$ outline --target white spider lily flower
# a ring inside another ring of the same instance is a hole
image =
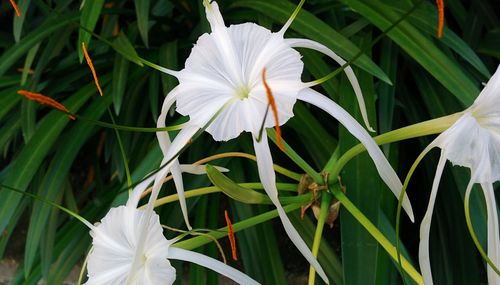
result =
[[[429,254],[429,238],[432,215],[439,184],[447,159],[455,165],[469,168],[471,172],[471,177],[466,189],[466,198],[470,195],[473,185],[477,183],[481,185],[487,208],[487,253],[489,258],[498,268],[500,264],[500,248],[499,225],[497,209],[493,187],[493,183],[500,180],[500,66],[471,106],[461,113],[460,118],[449,128],[442,133],[430,144],[423,151],[423,156],[434,147],[441,147],[441,153],[433,183],[428,207],[420,227],[419,261],[425,285],[433,284]],[[487,272],[488,284],[500,284],[500,278],[489,265]]]
[[[88,258],[88,280],[85,285],[99,285],[103,284],[118,285],[148,285],[173,284],[176,278],[176,269],[170,265],[169,259],[188,261],[207,267],[241,284],[259,284],[246,275],[231,267],[215,259],[192,251],[176,248],[173,244],[175,240],[168,240],[164,237],[162,228],[159,221],[159,216],[150,209],[136,209],[140,194],[134,193],[129,199],[127,205],[110,209],[98,225],[87,224],[91,229],[90,233],[93,239],[93,245]],[[149,184],[151,181],[142,184]]]
[[[165,126],[165,118],[172,105],[176,101],[176,111],[191,118],[171,143],[167,132],[158,132],[157,136],[164,156],[162,169],[157,174],[150,199],[155,200],[160,189],[162,179],[171,171],[173,175],[186,223],[189,227],[181,173],[178,162],[175,156],[201,128],[205,128],[218,141],[225,141],[238,137],[243,131],[252,133],[260,178],[268,195],[276,207],[287,234],[303,255],[316,270],[324,281],[328,282],[326,275],[317,261],[288,218],[279,202],[269,145],[265,131],[260,142],[257,138],[264,118],[264,128],[273,127],[276,122],[272,116],[265,117],[269,104],[265,87],[261,75],[266,70],[266,79],[274,95],[279,125],[285,124],[293,115],[293,107],[297,99],[310,103],[322,109],[340,121],[366,148],[382,178],[398,198],[402,185],[398,177],[377,145],[364,128],[351,116],[333,101],[311,89],[315,83],[302,83],[301,78],[303,67],[300,54],[292,48],[309,48],[323,53],[342,65],[346,62],[322,44],[306,39],[285,39],[284,34],[299,10],[300,6],[280,31],[275,33],[254,23],[245,23],[226,27],[216,2],[204,1],[205,9],[212,33],[205,33],[199,38],[185,64],[185,68],[179,72],[166,69],[161,70],[179,79],[179,85],[170,92],[165,99],[157,125],[160,129]],[[351,68],[347,67],[345,71],[357,96],[365,124],[370,128],[363,99],[358,82]],[[413,213],[406,195],[402,205],[412,221]]]

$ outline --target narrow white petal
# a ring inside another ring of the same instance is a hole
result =
[[[153,181],[156,175],[152,175],[146,179],[134,187],[134,188],[127,201],[127,206],[137,208],[141,195],[146,189]]]
[[[278,191],[275,184],[275,172],[274,172],[272,159],[268,143],[267,137],[264,133],[260,142],[257,142],[254,136],[254,147],[257,161],[259,176],[266,192],[277,209],[280,219],[287,234],[293,243],[306,259],[315,269],[320,277],[328,284],[330,283],[323,269],[297,231],[293,226],[286,214],[278,199]]]
[[[489,258],[496,266],[498,269],[500,266],[500,233],[497,208],[494,191],[493,187],[491,183],[481,183],[487,208],[487,237],[488,235],[487,244],[487,253]],[[493,284],[497,285],[500,284],[500,277],[488,264],[487,272],[488,280],[488,284],[493,285]]]
[[[187,209],[185,204],[184,191],[181,169],[177,157],[171,164],[169,168],[165,167],[165,171],[160,171],[157,176],[162,176],[157,180],[163,180],[168,173],[168,170],[171,171],[177,191],[179,195],[179,200],[181,204],[181,207],[187,228],[191,230],[192,228],[187,217]],[[164,156],[162,163],[163,164],[174,156],[183,146],[178,144],[178,149],[174,149],[174,146],[172,146],[168,132],[157,132],[157,136],[161,150]],[[179,92],[179,88],[174,88],[167,96],[164,101],[160,115],[157,122],[157,127],[161,128],[165,127],[166,116],[169,110],[177,98]],[[182,140],[181,136],[178,140]],[[182,130],[179,134],[183,133]],[[190,133],[185,131],[185,133]],[[161,189],[161,184],[159,186]],[[157,187],[159,191],[158,185]]]
[[[420,269],[424,280],[424,284],[429,285],[433,284],[431,268],[429,252],[429,237],[433,211],[436,197],[443,170],[447,161],[443,151],[441,154],[440,159],[437,167],[435,176],[433,182],[431,193],[429,200],[428,207],[424,217],[421,223],[420,230],[419,258]]]
[[[212,31],[215,31],[216,29],[225,28],[225,26],[223,18],[220,12],[218,4],[215,1],[211,2],[211,0],[204,0],[203,3],[205,7],[206,15]]]
[[[364,145],[368,153],[374,162],[378,172],[382,179],[388,186],[398,199],[402,189],[402,184],[397,175],[387,160],[382,152],[373,139],[357,121],[345,110],[333,101],[319,93],[309,88],[300,91],[298,99],[305,101],[318,107],[325,111],[335,118],[354,136]],[[402,204],[403,208],[408,215],[411,221],[414,221],[414,217],[410,202],[406,194],[405,195]]]
[[[203,266],[227,277],[240,284],[260,284],[245,274],[215,259],[202,254],[172,246],[168,252],[168,258],[171,259],[181,260],[191,262]]]
[[[160,190],[163,184],[163,181],[171,169],[173,165],[177,164],[178,168],[173,174],[177,192],[179,196],[179,200],[186,225],[187,225],[188,229],[192,229],[189,222],[186,203],[180,167],[177,159],[173,160],[167,164],[166,163],[170,160],[187,144],[192,137],[199,129],[197,126],[187,125],[178,134],[168,149],[162,161],[162,169],[158,173],[155,178],[151,195],[148,204],[148,209],[152,211],[152,208],[158,196]]]
[[[324,54],[330,57],[340,65],[345,65],[346,61],[324,45],[314,41],[306,39],[287,39],[285,40],[291,47],[298,48],[307,48],[315,50]],[[369,125],[368,117],[363,95],[359,84],[356,76],[350,66],[347,66],[344,70],[353,88],[358,101],[362,117],[365,124],[368,129],[373,132],[376,131]]]
[[[184,173],[188,173],[196,175],[201,175],[206,174],[206,165],[201,165],[185,164],[181,164],[180,167],[182,172]],[[223,172],[229,172],[229,169],[222,167],[218,166],[214,166],[218,171]]]

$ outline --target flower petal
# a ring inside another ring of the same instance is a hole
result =
[[[155,178],[155,175],[151,175],[151,176],[144,180],[134,187],[131,194],[130,194],[128,199],[126,205],[130,207],[137,208],[142,194]]]
[[[297,231],[293,226],[286,214],[278,199],[278,191],[275,184],[275,174],[271,155],[266,134],[264,133],[260,142],[256,141],[255,137],[253,138],[258,168],[259,176],[266,192],[277,209],[280,219],[287,234],[297,248],[307,260],[315,269],[320,277],[329,285],[329,282],[327,277],[321,266],[312,254],[312,253]]]
[[[181,170],[179,162],[177,158],[172,161],[170,169],[177,191],[179,195],[179,200],[181,204],[181,207],[187,228],[190,230],[192,229],[187,216],[187,210],[185,202],[184,193],[184,189]],[[163,104],[161,113],[157,121],[157,127],[161,128],[165,127],[166,116],[169,110],[177,98],[179,94],[179,88],[176,88],[170,92],[165,99]],[[168,132],[157,132],[157,136],[161,150],[162,150],[164,157],[162,164],[170,159],[179,151],[181,147],[174,152],[169,152],[172,148]],[[163,180],[164,178],[168,172],[160,179]],[[165,169],[169,169],[166,166]]]
[[[420,230],[419,257],[420,271],[421,269],[423,280],[424,278],[424,284],[429,285],[433,285],[429,251],[429,243],[430,229],[435,201],[439,185],[443,171],[447,161],[443,151],[441,155],[436,171],[433,183],[430,197],[427,210],[421,223]],[[472,183],[468,186],[472,187]]]
[[[168,253],[168,258],[171,259],[181,260],[191,262],[200,265],[217,272],[227,277],[240,284],[260,284],[243,273],[217,260],[199,253],[171,246]]]
[[[487,208],[487,233],[488,237],[487,242],[488,246],[487,249],[487,253],[490,260],[495,264],[497,268],[500,267],[500,233],[497,209],[494,190],[491,183],[481,183]],[[488,265],[487,271],[488,279],[488,284],[500,284],[500,276]]]
[[[207,118],[211,118],[230,98],[238,98],[216,118],[206,130],[217,140],[227,141],[238,136],[241,132],[245,131],[254,133],[258,131],[268,105],[267,94],[263,85],[261,75],[265,66],[267,75],[266,79],[273,93],[277,106],[279,123],[283,124],[293,116],[293,108],[298,93],[303,87],[301,80],[303,65],[300,54],[286,44],[283,38],[265,28],[252,23],[247,23],[231,26],[220,31],[202,35],[198,40],[186,62],[185,67],[180,73],[179,80],[180,84],[177,88],[182,95],[178,98],[176,111],[183,115],[189,116],[192,123],[202,127]],[[265,120],[265,127],[273,127],[275,122],[272,116],[268,116]],[[228,39],[222,40],[219,34],[225,32]],[[225,40],[228,47],[223,49],[221,47]],[[227,55],[234,52],[234,56]]]
[[[201,175],[206,174],[206,165],[183,164],[182,164],[180,166],[182,172],[184,173],[188,173],[196,175]],[[229,169],[222,167],[218,166],[214,166],[218,171],[223,172],[229,172]]]
[[[298,99],[305,101],[318,107],[325,111],[335,118],[354,136],[364,145],[375,164],[378,172],[382,179],[388,186],[398,199],[402,189],[402,185],[397,175],[373,139],[357,121],[345,110],[333,101],[319,93],[309,88],[308,88],[299,93]],[[414,221],[413,213],[410,202],[406,194],[403,198],[402,206],[408,215],[411,221]]]
[[[500,89],[500,64],[496,71],[490,79],[479,95],[476,99],[470,109],[486,109],[491,110],[500,104],[500,95],[499,97]]]
[[[164,284],[171,278],[170,273],[175,271],[166,258],[171,243],[163,235],[158,215],[153,212],[149,216],[146,211],[127,206],[121,206],[111,209],[98,225],[92,228],[91,233],[93,240],[93,248],[89,255],[87,270],[89,278],[87,284],[125,284],[126,280],[157,280],[153,283],[150,282],[146,284]],[[138,254],[140,261],[133,267]]]
[[[315,50],[324,54],[328,56],[334,60],[342,66],[347,62],[335,53],[330,49],[323,45],[317,42],[311,40],[305,39],[287,39],[285,40],[292,48],[307,48]],[[364,100],[360,86],[356,77],[351,67],[347,66],[344,70],[353,88],[357,98],[363,120],[366,126],[370,131],[374,132],[375,131],[369,124],[367,112]]]
[[[195,133],[200,129],[196,126],[187,124],[178,134],[168,149],[161,163],[162,168],[155,177],[152,192],[148,204],[147,209],[152,211],[153,206],[158,196],[160,190],[163,184],[163,179],[167,176],[173,165],[178,164],[178,160],[174,159],[168,163],[166,163],[178,154],[191,139]],[[172,173],[177,191],[179,196],[179,200],[184,219],[189,230],[193,229],[191,228],[188,218],[188,214],[182,181],[181,171],[179,165],[178,170]]]
[[[472,113],[467,111],[449,128],[440,135],[436,140],[436,145],[443,149],[446,154],[446,158],[456,165],[470,168],[475,183],[490,183],[500,180],[500,135],[488,129],[488,126],[483,126]]]

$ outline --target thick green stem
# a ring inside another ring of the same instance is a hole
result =
[[[348,198],[340,189],[339,187],[333,187],[332,191],[336,198],[340,201],[342,206],[346,208],[356,219],[377,241],[386,251],[393,260],[397,262],[398,258],[396,249],[388,239],[377,228]],[[402,257],[402,265],[404,270],[418,285],[424,285],[422,277],[420,274],[406,258]]]
[[[460,117],[461,113],[456,113],[454,114],[426,121],[405,127],[382,134],[373,138],[378,145],[381,145],[393,142],[424,136],[440,133],[448,128]],[[355,156],[365,151],[367,149],[361,144],[359,144],[346,151],[337,161],[333,155],[326,165],[324,171],[330,174],[329,177],[329,183],[334,183],[343,167]]]
[[[331,194],[324,192],[321,198],[321,203],[320,214],[317,223],[317,225],[313,241],[312,252],[313,256],[317,258],[323,231],[326,218],[328,216],[328,212],[332,198]],[[315,271],[313,266],[310,266],[309,272],[309,276],[308,285],[315,285]],[[333,186],[338,188],[338,185]]]
[[[233,224],[234,231],[237,232],[244,229],[249,228],[272,219],[278,216],[277,210],[272,210],[237,223]],[[205,236],[198,236],[193,238],[183,241],[175,243],[173,246],[189,250],[191,250],[212,242],[213,240]],[[213,238],[218,239],[227,236],[227,226],[210,232],[207,234],[213,237]],[[300,208],[303,204],[291,204],[283,207],[287,213]]]

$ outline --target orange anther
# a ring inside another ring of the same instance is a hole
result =
[[[17,5],[14,0],[9,0],[11,4],[15,11],[16,15],[16,16],[21,17],[21,13],[18,6]]]
[[[262,79],[264,86],[265,87],[268,99],[268,102],[271,107],[274,116],[275,122],[275,128],[277,139],[277,144],[280,149],[285,153],[285,149],[283,144],[282,143],[281,131],[278,119],[278,112],[274,97],[270,88],[266,80],[266,69],[264,68],[262,72]]]
[[[98,80],[97,74],[94,67],[91,59],[88,53],[84,42],[82,42],[82,50],[83,50],[86,61],[91,70],[97,88],[101,96],[103,96],[103,93]]]
[[[444,25],[445,18],[444,13],[444,0],[436,0],[436,3],[438,11],[438,38],[441,39],[442,37]]]
[[[39,93],[36,93],[25,90],[19,90],[17,93],[21,95],[26,97],[27,99],[35,101],[39,103],[40,104],[44,104],[49,105],[55,108],[68,114],[69,118],[73,120],[75,120],[76,119],[74,115],[64,106],[58,102],[51,98]]]
[[[225,215],[225,219],[227,224],[228,236],[230,243],[232,253],[232,257],[234,261],[237,261],[238,259],[237,257],[236,242],[234,234],[234,229],[228,214],[227,210],[226,209],[224,213]]]

